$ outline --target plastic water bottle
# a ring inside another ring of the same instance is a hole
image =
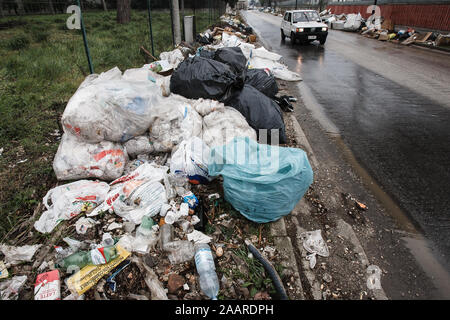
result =
[[[215,267],[214,260],[212,255],[211,250],[208,244],[200,244],[195,244],[195,260],[196,268],[200,278],[199,279],[200,287],[204,294],[213,300],[217,300],[217,297],[219,289],[219,281],[217,275],[215,271]]]

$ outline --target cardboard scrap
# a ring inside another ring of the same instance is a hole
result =
[[[75,294],[81,295],[91,288],[93,286],[103,277],[110,272],[129,256],[131,253],[123,248],[119,245],[116,245],[118,257],[106,264],[102,265],[90,265],[85,267],[76,273],[68,279],[67,284],[70,291]]]

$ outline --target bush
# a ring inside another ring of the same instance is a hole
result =
[[[22,34],[23,35],[18,35],[13,37],[6,41],[6,48],[8,48],[10,50],[21,50],[26,48],[29,46],[30,42],[29,38],[26,35]]]

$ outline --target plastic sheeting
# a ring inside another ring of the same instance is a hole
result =
[[[346,18],[347,18],[346,22],[344,24],[344,30],[350,31],[354,31],[358,30],[361,26],[362,22],[362,17],[360,13],[356,14],[348,14]]]
[[[256,131],[250,127],[245,118],[240,112],[233,108],[229,107],[224,107],[210,113],[203,117],[203,130],[202,139],[210,148],[226,144],[236,137],[248,137],[253,140],[257,139]]]
[[[222,175],[225,200],[232,204],[234,208],[250,220],[259,223],[264,223],[277,220],[283,216],[290,213],[309,187],[313,180],[313,173],[305,152],[301,149],[272,146],[258,143],[248,138],[235,138],[228,145],[212,148],[208,169],[211,176]]]
[[[31,262],[33,257],[36,252],[41,246],[40,244],[34,245],[26,245],[18,247],[6,245],[4,244],[0,244],[0,252],[5,256],[4,260],[7,264],[11,265],[15,265],[19,264],[23,262]]]
[[[69,101],[63,114],[62,118],[62,122],[64,130],[71,133],[87,142],[95,143],[105,140],[116,142],[124,142],[136,136],[141,135],[149,128],[152,118],[152,107],[159,104],[161,98],[160,91],[157,85],[151,82],[142,81],[112,80],[99,81],[100,77],[79,88]]]
[[[60,221],[68,220],[101,204],[105,199],[110,187],[107,183],[103,182],[84,180],[80,180],[75,182],[55,187],[47,192],[46,196],[43,198],[43,202],[47,210],[43,212],[39,220],[35,222],[34,226],[36,230],[42,233],[48,233],[52,231]],[[49,199],[51,200],[51,204],[48,203]]]
[[[83,142],[70,134],[64,133],[53,162],[53,168],[58,180],[72,180],[88,178],[97,178],[107,181],[115,179],[121,176],[124,170],[128,157],[126,152],[121,144],[105,141],[97,143],[89,143]]]

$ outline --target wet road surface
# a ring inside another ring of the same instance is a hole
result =
[[[246,11],[244,16],[270,50],[279,53],[291,70],[299,72],[304,80],[302,84],[315,102],[312,112],[327,133],[339,135],[350,149],[357,160],[410,217],[416,226],[431,242],[433,252],[449,272],[450,258],[450,55],[430,50],[387,43],[363,37],[357,34],[331,30],[324,46],[315,43],[304,46],[298,45],[292,46],[288,37],[283,43],[280,36],[281,18],[268,14]]]

